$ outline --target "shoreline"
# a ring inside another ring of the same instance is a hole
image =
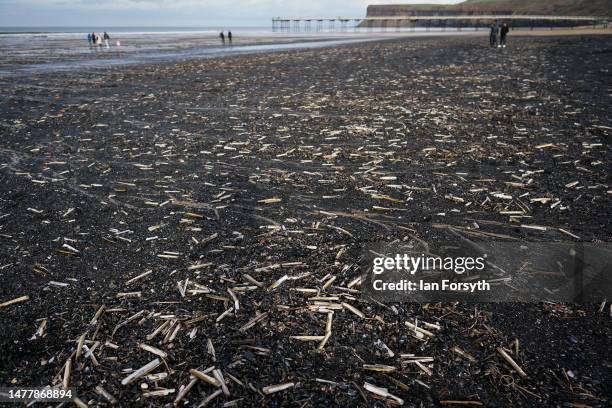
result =
[[[143,50],[125,47],[108,49],[104,48],[76,46],[82,55],[72,55],[53,57],[50,50],[38,57],[49,61],[41,62],[15,59],[11,60],[8,53],[4,61],[0,61],[0,78],[5,78],[63,71],[74,71],[79,69],[116,67],[141,64],[169,63],[192,60],[271,52],[276,52],[338,46],[377,41],[388,41],[406,39],[418,39],[436,37],[451,37],[474,36],[484,37],[488,35],[486,29],[476,31],[471,30],[455,31],[439,31],[351,33],[334,33],[311,35],[297,33],[291,36],[240,37],[233,45],[218,46],[218,39],[214,36],[205,37],[204,45],[195,45],[193,37],[185,37],[190,40],[178,38],[167,44],[159,43],[159,49]],[[612,29],[542,29],[530,30],[518,29],[510,32],[509,37],[525,38],[534,37],[579,36],[608,35],[612,34]],[[81,44],[83,40],[79,40],[76,44]]]

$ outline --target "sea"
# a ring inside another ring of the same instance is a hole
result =
[[[436,29],[427,32],[423,29],[374,29],[350,27],[343,30],[324,29],[319,31],[300,32],[290,31],[274,31],[268,27],[0,27],[0,78],[24,74],[108,67],[126,64],[160,62],[213,57],[260,52],[273,52],[320,47],[329,47],[353,43],[408,36],[464,34],[470,31],[455,32]],[[88,43],[87,34],[92,32],[101,33],[107,32],[111,38],[107,45],[93,46]],[[231,44],[227,37],[228,30],[232,30],[233,38]],[[226,36],[225,42],[221,42],[220,31]]]

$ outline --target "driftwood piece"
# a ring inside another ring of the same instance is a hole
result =
[[[150,362],[149,363],[133,372],[121,381],[122,386],[128,385],[134,381],[145,375],[149,373],[159,366],[161,363],[159,359],[155,359]]]
[[[497,351],[502,357],[519,375],[524,378],[527,378],[527,375],[522,369],[503,348],[499,347],[498,346]]]

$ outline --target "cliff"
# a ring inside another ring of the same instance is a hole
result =
[[[398,16],[437,14],[450,15],[464,13],[473,13],[482,14],[494,12],[512,14],[561,15],[579,15],[608,16],[612,15],[612,0],[469,0],[455,5],[419,4],[406,4],[372,5],[368,6],[367,17]]]

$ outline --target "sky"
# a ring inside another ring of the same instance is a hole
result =
[[[368,4],[436,3],[441,4],[457,3],[461,0],[421,0],[417,1],[387,0],[0,0],[0,27],[49,27],[128,26],[220,27],[227,26],[268,26],[272,17],[338,17],[361,17],[365,15]]]

